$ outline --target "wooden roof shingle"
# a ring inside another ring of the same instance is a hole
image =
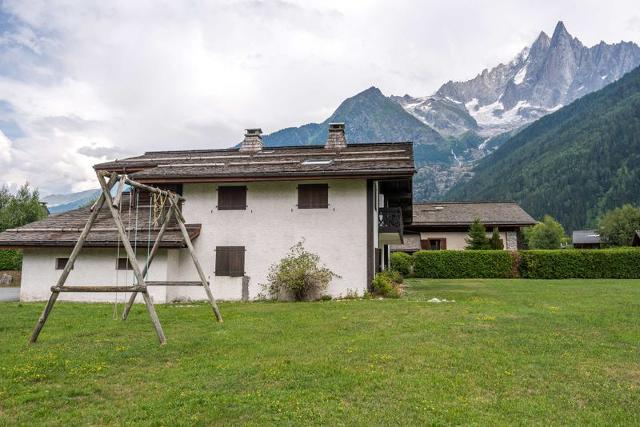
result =
[[[243,181],[270,180],[274,179],[359,176],[366,177],[410,177],[415,173],[412,143],[404,142],[390,143],[350,144],[341,149],[328,149],[318,145],[304,146],[265,148],[257,152],[241,152],[237,149],[200,150],[148,152],[140,156],[94,165],[95,170],[115,171],[130,174],[132,178],[144,182]]]
[[[50,216],[42,220],[0,233],[0,248],[49,247],[73,247],[77,241],[90,215],[90,207],[85,207],[59,214]],[[148,204],[143,206],[141,202],[137,210],[134,202],[129,210],[129,194],[123,194],[121,213],[122,221],[129,234],[129,240],[132,246],[140,248],[145,248],[154,242],[160,227],[149,226],[149,218],[153,216]],[[120,243],[115,223],[106,204],[100,211],[85,243],[84,247],[115,247]],[[181,248],[186,247],[185,241],[173,217],[163,237],[161,247],[166,248]],[[201,224],[187,224],[187,229],[192,240],[199,236]]]
[[[413,217],[412,226],[467,226],[472,224],[475,219],[479,218],[484,225],[491,226],[525,226],[537,224],[535,220],[515,202],[433,202],[431,203],[421,203],[413,205]]]

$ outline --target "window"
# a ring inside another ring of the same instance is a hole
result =
[[[56,258],[55,261],[55,269],[58,270],[62,270],[66,267],[67,261],[68,263],[69,258]],[[73,269],[73,266],[70,268]]]
[[[118,270],[132,270],[132,268],[128,258],[124,257],[122,257],[117,259],[116,268]]]
[[[239,277],[244,276],[245,249],[244,246],[216,246],[215,275],[218,276],[222,276]]]
[[[328,184],[302,184],[298,186],[298,209],[324,209],[328,208]]]
[[[421,249],[426,250],[445,250],[447,249],[446,240],[445,238],[428,238],[430,239],[421,240]]]
[[[247,186],[218,186],[218,204],[217,206],[218,210],[245,210],[247,206],[246,202]]]

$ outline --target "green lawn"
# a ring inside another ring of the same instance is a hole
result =
[[[640,280],[571,280],[561,281],[507,280],[410,280],[406,298],[398,300],[356,300],[307,303],[221,303],[225,324],[216,324],[207,305],[157,306],[169,344],[159,346],[143,306],[136,306],[127,322],[112,320],[113,305],[58,303],[36,346],[25,343],[44,304],[0,303],[0,425],[137,424],[457,424],[566,424],[621,425],[640,424]],[[428,303],[432,297],[452,299],[453,303]]]

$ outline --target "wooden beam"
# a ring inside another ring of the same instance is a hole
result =
[[[184,197],[170,191],[161,189],[143,184],[139,182],[131,180],[125,174],[124,179],[126,183],[133,187],[145,190],[153,193],[160,194],[164,195],[168,197],[177,196],[178,200],[185,201]]]
[[[119,208],[124,190],[125,186],[125,183],[126,175],[122,176],[120,176],[119,181],[118,190],[117,188],[116,196],[113,202],[113,206],[116,208]]]
[[[202,282],[200,281],[147,281],[145,286],[202,286]]]
[[[64,269],[59,278],[56,285],[58,287],[62,287],[66,281],[75,261],[79,254],[90,231],[93,224],[106,200],[107,196],[115,183],[117,175],[112,173],[108,183],[104,182],[104,177],[101,181],[102,185],[102,193],[95,204],[96,208],[92,212],[66,264]],[[35,326],[30,339],[30,343],[35,343],[58,297],[59,293],[52,293],[42,313]]]
[[[208,299],[216,318],[219,322],[223,321],[221,314],[209,286],[207,279],[197,257],[195,251],[184,222],[184,218],[179,209],[176,209],[176,217],[178,225],[182,232],[186,244],[204,288]],[[174,200],[174,204],[177,205],[177,200]]]
[[[146,286],[139,285],[125,286],[96,285],[78,285],[76,286],[64,286],[60,287],[56,286],[51,287],[51,292],[72,292],[81,293],[85,292],[89,293],[98,292],[142,292],[146,290]]]

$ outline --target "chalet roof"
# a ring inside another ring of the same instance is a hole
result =
[[[537,222],[515,202],[434,202],[432,203],[413,204],[413,217],[412,226],[468,226],[478,217],[485,226],[523,226],[532,225]]]
[[[85,207],[56,215],[52,215],[46,218],[15,229],[6,230],[0,234],[0,247],[73,247],[77,241],[90,215],[90,207]],[[152,245],[160,227],[149,227],[150,207],[141,202],[136,214],[135,202],[129,211],[129,196],[124,193],[121,205],[121,215],[123,223],[129,232],[131,246],[147,249],[147,245]],[[100,211],[92,229],[85,243],[85,247],[116,247],[119,243],[118,234],[115,227],[115,223],[109,211],[108,206],[104,205]],[[161,247],[168,248],[178,248],[187,247],[175,220],[173,218],[162,240]],[[199,236],[201,224],[190,224],[186,226],[192,240]]]
[[[346,148],[338,149],[328,149],[321,145],[265,148],[256,152],[241,152],[238,148],[228,149],[148,152],[143,155],[95,165],[94,169],[129,173],[134,179],[147,182],[247,181],[266,180],[289,178],[339,177],[356,176],[381,178],[388,177],[400,177],[409,178],[415,173],[412,143],[408,142],[384,143],[348,144]]]
[[[595,230],[575,230],[572,234],[572,240],[573,244],[601,244],[601,239],[600,234]]]

